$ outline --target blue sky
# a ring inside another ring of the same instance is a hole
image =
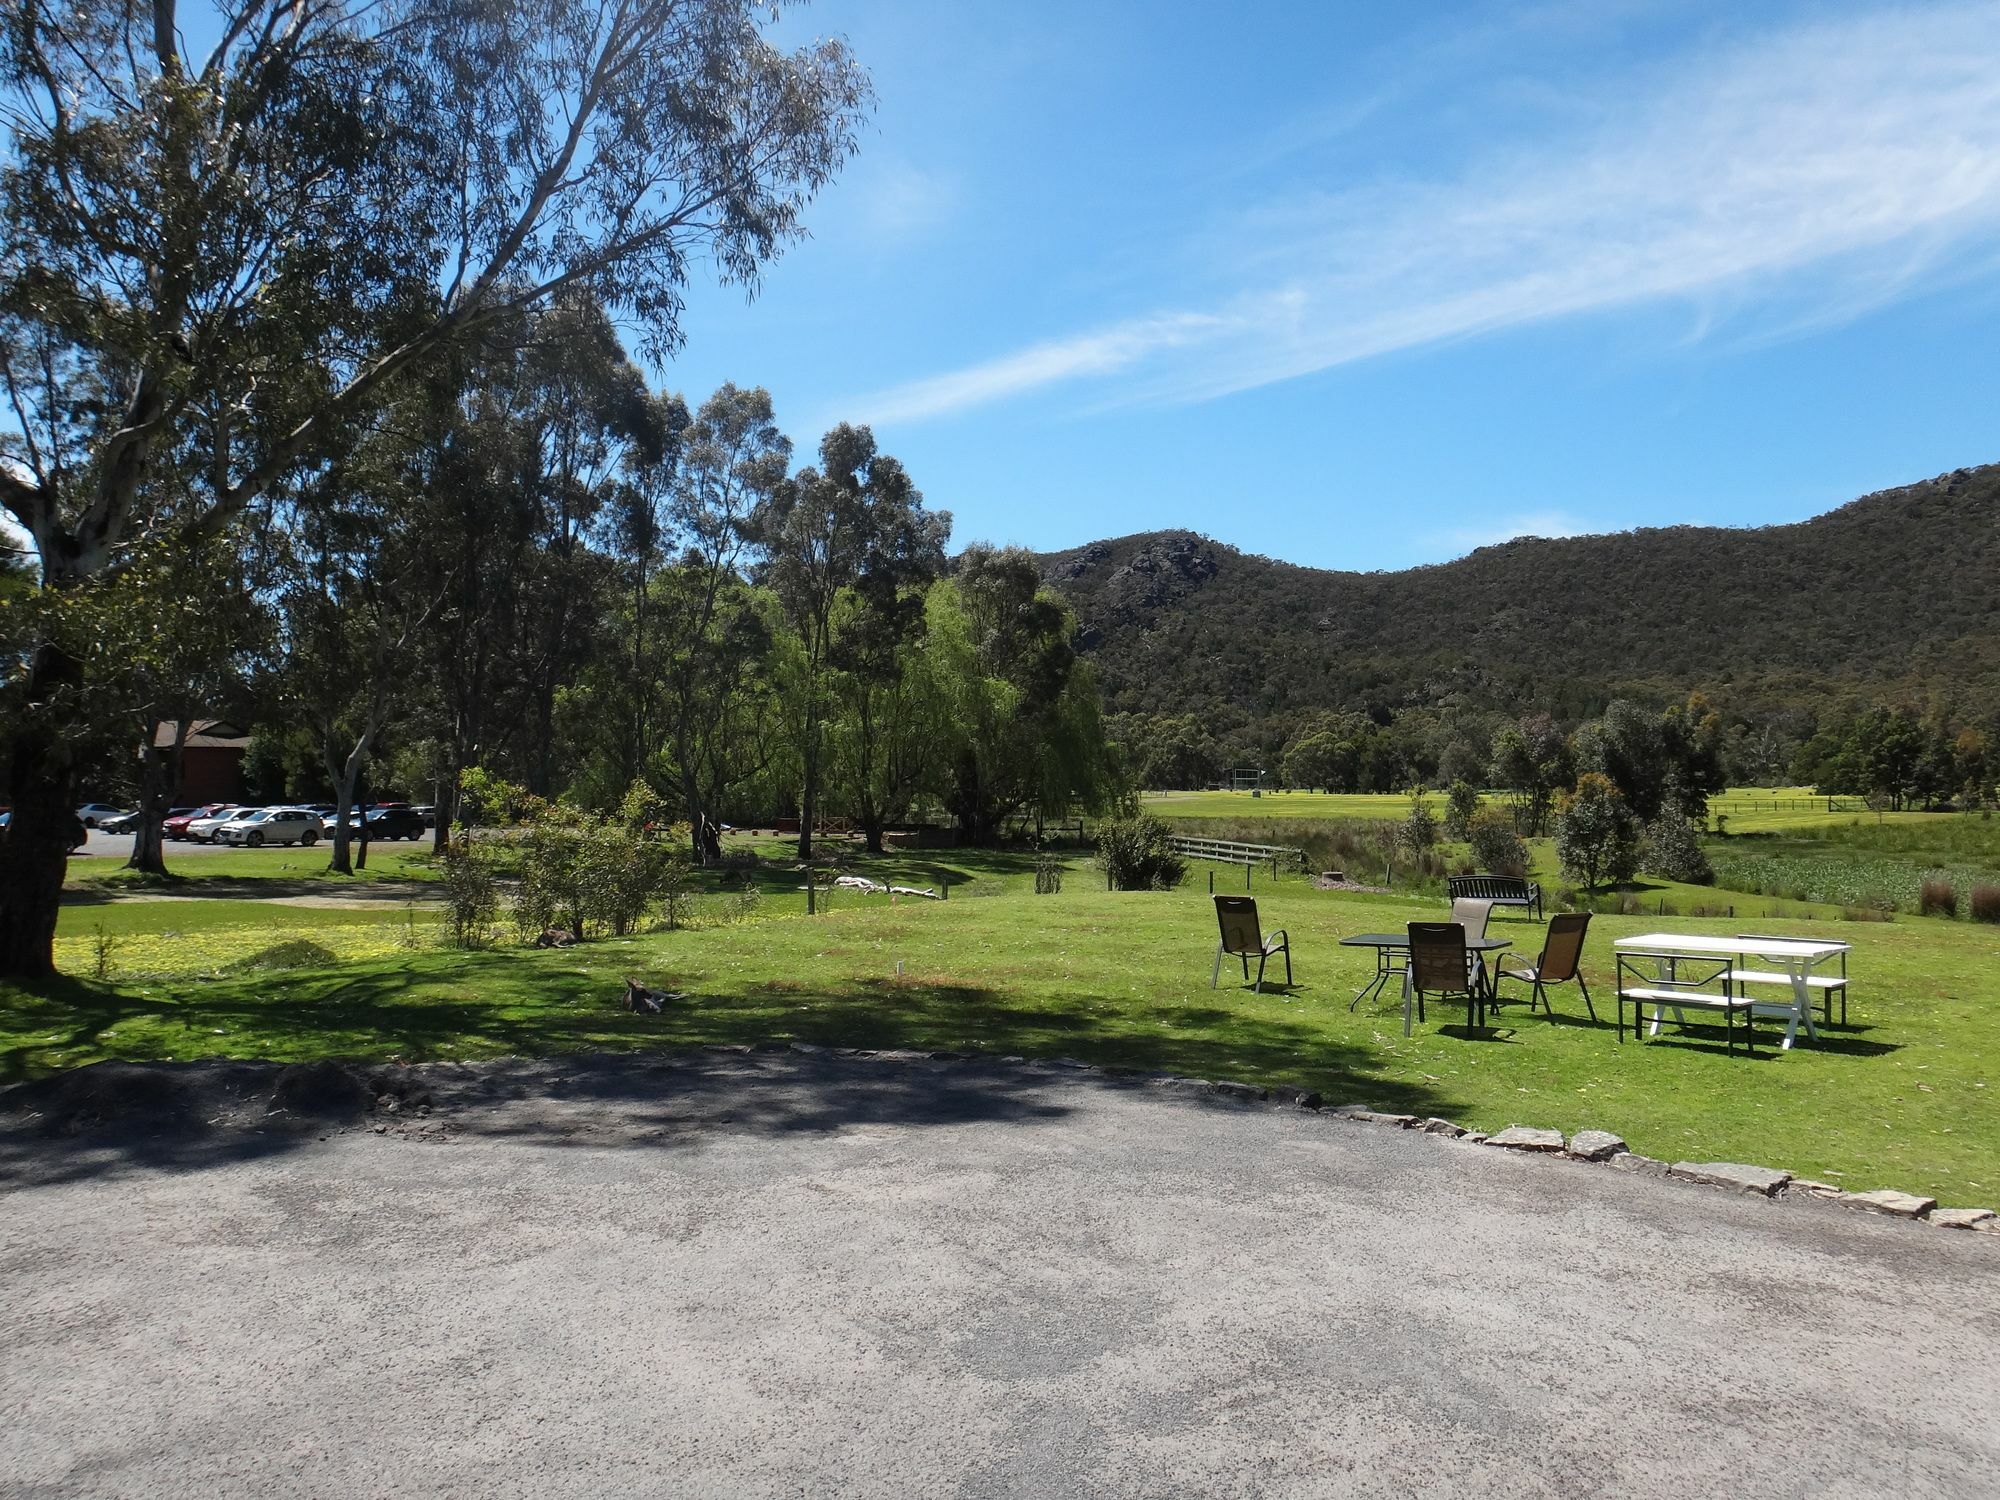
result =
[[[826,0],[786,16],[785,31],[843,33],[873,72],[881,102],[857,159],[809,215],[815,236],[774,266],[758,299],[704,288],[689,303],[686,351],[662,377],[695,400],[724,379],[767,385],[803,454],[833,420],[866,420],[956,521],[956,536],[1052,548],[1153,527],[1188,526],[1251,550],[1322,566],[1377,568],[1440,560],[1503,537],[1691,522],[1757,524],[1802,518],[1869,491],[2000,457],[1991,353],[2000,311],[2000,5],[1843,3],[1211,4]]]

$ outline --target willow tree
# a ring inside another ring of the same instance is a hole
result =
[[[0,466],[0,503],[32,536],[41,591],[119,590],[121,571],[143,543],[212,544],[280,482],[341,452],[363,412],[403,375],[570,286],[642,329],[645,353],[661,356],[679,344],[682,297],[695,262],[744,285],[800,231],[803,208],[847,158],[870,94],[865,76],[837,41],[784,52],[762,34],[772,9],[743,0],[218,0],[188,28],[204,45],[190,50],[174,0],[29,0],[0,16],[0,395],[11,415]],[[0,847],[0,977],[47,974],[78,770],[67,706],[82,702],[87,662],[56,634],[32,643],[4,701],[15,817]]]
[[[891,608],[903,590],[941,572],[951,523],[949,513],[929,511],[899,460],[879,452],[871,429],[842,424],[827,432],[819,447],[819,462],[785,483],[759,508],[753,523],[764,557],[761,574],[776,594],[802,647],[792,723],[801,769],[799,856],[809,862],[825,767],[827,722],[833,710],[840,607],[851,591],[863,608]]]

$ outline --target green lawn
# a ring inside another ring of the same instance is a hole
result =
[[[1289,791],[1267,791],[1259,795],[1233,791],[1149,793],[1141,798],[1141,810],[1163,817],[1268,819],[1272,818],[1376,820],[1404,818],[1409,812],[1409,798],[1402,794],[1335,794],[1297,790]],[[1443,794],[1431,793],[1426,799],[1441,816],[1444,803]]]
[[[394,907],[377,919],[273,907],[266,922],[169,916],[166,904],[92,909],[65,921],[71,974],[90,974],[95,913],[117,911],[124,939],[167,954],[178,945],[206,945],[192,971],[218,977],[103,983],[71,978],[40,994],[0,989],[0,1079],[20,1079],[102,1058],[320,1057],[432,1059],[774,1039],[1040,1055],[1319,1088],[1330,1100],[1444,1115],[1487,1130],[1513,1123],[1616,1130],[1650,1155],[1758,1161],[1864,1188],[1891,1185],[1964,1204],[2000,1201],[2000,1008],[1990,1004],[2000,931],[1947,921],[1785,924],[1781,930],[1823,932],[1854,941],[1852,1026],[1815,1045],[1752,1061],[1706,1044],[1615,1042],[1610,1026],[1611,938],[1658,925],[1651,917],[1598,917],[1587,964],[1603,1022],[1590,1025],[1573,990],[1560,994],[1555,1023],[1514,1008],[1490,1040],[1458,1034],[1446,1010],[1406,1041],[1392,1006],[1346,1009],[1372,961],[1336,939],[1437,913],[1435,900],[1316,892],[1301,881],[1256,884],[1267,925],[1291,930],[1301,987],[1290,995],[1208,988],[1214,926],[1204,887],[1159,894],[1109,894],[1087,866],[1073,870],[1061,895],[1034,897],[1024,856],[950,856],[903,860],[954,876],[952,900],[931,902],[837,895],[832,913],[807,921],[776,860],[758,916],[725,922],[721,897],[709,898],[700,927],[548,953],[514,948],[469,955],[407,946],[427,939]],[[661,1019],[626,1016],[616,1003],[626,973],[695,997]],[[270,963],[315,959],[323,967],[230,972],[261,952]],[[1676,929],[1734,932],[1741,922],[1677,917]],[[1540,929],[1500,919],[1530,949]]]
[[[329,846],[324,843],[305,849],[297,846],[225,850],[190,844],[168,844],[166,854],[169,882],[125,868],[122,858],[98,856],[70,861],[68,884],[78,887],[145,887],[174,888],[177,882],[230,882],[273,879],[322,881],[332,886],[371,880],[430,880],[436,878],[428,841],[371,844],[367,869],[346,877],[328,872]]]

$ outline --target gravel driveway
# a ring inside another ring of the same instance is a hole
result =
[[[435,1105],[308,1128],[215,1102],[269,1084],[269,1072],[180,1070],[180,1135],[113,1126],[53,1140],[20,1124],[0,1132],[0,1488],[8,1496],[494,1496],[1979,1495],[2000,1493],[2000,1236],[1954,1232],[1801,1202],[1777,1202],[1272,1107],[1051,1069],[763,1055],[538,1063],[429,1071]]]

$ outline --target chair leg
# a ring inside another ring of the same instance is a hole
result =
[[[1289,945],[1288,940],[1282,951],[1285,959],[1286,985],[1288,989],[1293,988],[1293,974],[1289,951]]]
[[[1211,980],[1211,989],[1219,987],[1219,976],[1220,966],[1225,954],[1224,945],[1219,942]]]
[[[1260,960],[1257,972],[1253,993],[1261,995],[1261,988],[1268,957],[1260,955]]]
[[[1593,1023],[1598,1020],[1594,1009],[1594,1005],[1586,985],[1579,972],[1577,979],[1579,989],[1586,1002],[1588,1012]]]

